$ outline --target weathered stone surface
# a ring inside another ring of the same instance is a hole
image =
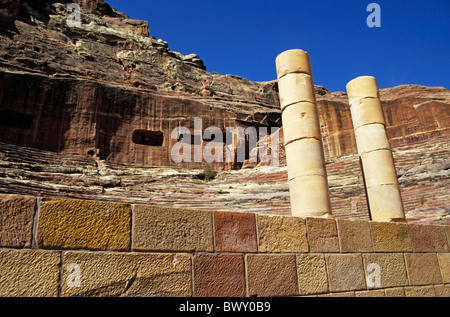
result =
[[[368,288],[387,288],[399,286],[404,286],[408,285],[408,278],[403,254],[399,253],[376,253],[372,254],[363,254],[364,265],[366,276],[366,282],[369,277],[371,282]],[[374,264],[378,265],[380,269],[379,272],[373,266]],[[379,273],[380,285],[376,285],[378,281],[378,276],[375,275]]]
[[[408,287],[405,287],[405,296],[408,297],[436,297],[436,293],[434,287],[432,286],[412,286]]]
[[[450,285],[448,284],[444,285],[436,285],[434,286],[437,298],[438,297],[450,297]]]
[[[370,222],[371,233],[375,252],[413,252],[410,236],[408,224],[402,223],[374,222]]]
[[[417,252],[449,252],[450,249],[446,233],[446,227],[442,226],[434,225],[428,225],[410,224],[409,228],[414,251]]]
[[[337,226],[339,234],[339,239],[341,252],[345,253],[356,252],[373,252],[372,240],[370,230],[369,222],[367,221],[337,219]]]
[[[133,211],[132,249],[143,251],[167,250],[172,251],[213,251],[212,215],[210,211],[178,209],[140,205],[135,205]]]
[[[321,294],[317,295],[317,297],[351,297],[355,297],[355,293],[354,291],[351,291],[347,292],[339,292],[335,293]]]
[[[251,255],[246,255],[247,285],[249,296],[267,297],[278,296],[287,296],[298,295],[298,285],[295,260],[295,255]]]
[[[406,264],[410,285],[421,285],[440,284],[442,283],[442,279],[439,266],[437,257],[435,253],[405,253]]]
[[[262,253],[267,252],[275,253],[278,252],[286,252],[301,253],[309,251],[308,241],[306,235],[306,226],[305,219],[295,217],[260,215],[256,215],[258,243],[258,251]]]
[[[366,291],[356,291],[355,294],[356,297],[386,297],[386,295],[385,290],[368,290]]]
[[[22,248],[31,247],[32,235],[33,217],[34,217],[36,205],[36,198],[32,197],[15,195],[8,195],[0,194],[0,246],[7,247]]]
[[[121,296],[146,297],[183,297],[192,296],[191,275],[191,260],[189,254],[174,253],[170,254],[144,253],[117,253],[107,252],[103,253],[68,251],[63,253],[63,262],[61,288],[61,296],[105,297],[110,296],[117,297]],[[75,286],[72,280],[75,272],[69,265],[74,263],[79,266],[80,282],[79,287]]]
[[[130,224],[131,210],[130,205],[104,202],[60,199],[61,200],[53,200],[43,201],[40,206],[38,219],[37,238],[37,243],[40,247],[47,248],[76,249],[109,250],[128,250],[130,246]]]
[[[399,287],[397,288],[391,288],[385,289],[386,297],[405,297],[405,292],[403,287]]]
[[[366,289],[365,277],[362,262],[361,254],[327,254],[325,257],[326,261],[329,285],[329,290],[332,292],[336,292]]]
[[[304,295],[324,293],[328,292],[328,287],[327,274],[325,260],[324,255],[320,254],[302,254],[296,256],[299,291],[300,295]]]
[[[450,283],[450,253],[437,253],[437,256],[441,274],[443,282],[446,283]]]
[[[174,127],[181,126],[192,129],[193,118],[202,118],[204,126],[217,126],[221,129],[231,126],[281,127],[277,81],[254,83],[234,75],[211,74],[205,71],[203,63],[194,54],[184,55],[169,50],[166,42],[146,35],[146,22],[128,19],[125,15],[109,9],[103,1],[82,1],[83,23],[81,28],[72,29],[65,26],[66,4],[73,1],[61,0],[59,4],[41,6],[46,1],[27,1],[35,16],[29,13],[12,22],[0,23],[0,52],[1,118],[9,117],[21,120],[3,120],[0,126],[0,141],[8,143],[9,150],[0,154],[0,188],[1,192],[37,195],[44,197],[68,196],[76,198],[153,204],[206,209],[214,205],[216,210],[240,211],[244,209],[259,212],[289,214],[289,198],[286,185],[285,156],[282,128],[274,134],[280,135],[280,168],[274,168],[271,172],[256,170],[241,170],[239,174],[222,174],[218,187],[191,179],[191,173],[179,172],[178,167],[202,168],[203,163],[174,164],[170,155],[170,134]],[[449,92],[447,88],[405,85],[380,90],[383,113],[394,155],[408,220],[419,222],[449,223],[448,210],[448,139],[450,122],[448,118]],[[332,92],[316,85],[315,92],[329,178],[333,215],[345,218],[369,219],[359,164],[347,96],[341,92]],[[149,140],[141,130],[163,134],[163,146],[141,144]],[[246,165],[235,162],[230,164],[214,164],[216,169],[235,169]],[[162,176],[156,173],[161,166],[176,167],[176,172]],[[48,157],[48,162],[62,158],[74,168],[61,164],[47,164],[40,156]],[[202,76],[208,79],[208,96],[200,97],[203,86]],[[1,7],[16,12],[20,1],[8,1],[17,5]],[[256,161],[255,165],[262,166],[267,163]],[[35,151],[24,146],[46,150]],[[305,71],[300,64],[297,70]]]
[[[215,250],[219,252],[257,252],[256,230],[255,215],[252,213],[224,212],[218,212],[214,212],[215,246]]]
[[[310,245],[310,252],[340,252],[338,234],[336,225],[336,221],[334,219],[312,218],[307,218],[306,220],[308,236],[308,240]]]
[[[244,258],[242,254],[195,254],[193,261],[194,291],[194,296],[199,297],[241,297],[245,296],[245,277]]]
[[[61,257],[60,252],[37,250],[28,250],[0,249],[0,297],[53,297],[58,296],[58,283],[60,271],[60,263]]]

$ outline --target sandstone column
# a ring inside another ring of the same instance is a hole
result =
[[[279,93],[282,115],[283,128],[288,174],[292,215],[302,217],[326,217],[331,215],[331,206],[321,134],[310,62],[308,53],[302,50],[297,49],[285,51],[276,58]]]
[[[364,177],[371,219],[375,221],[396,221],[405,219],[404,211],[399,189],[396,171],[389,141],[386,133],[385,122],[379,97],[379,92],[377,82],[374,77],[367,76],[363,76],[352,80],[347,85],[347,90],[357,146]]]

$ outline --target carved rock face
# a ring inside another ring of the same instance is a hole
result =
[[[7,23],[0,19],[0,136],[2,147],[0,155],[0,191],[45,196],[69,194],[73,197],[85,198],[102,197],[114,201],[167,204],[211,209],[264,211],[288,213],[289,209],[283,129],[271,131],[279,140],[279,166],[273,169],[263,167],[271,152],[265,152],[253,163],[250,159],[271,142],[268,137],[259,138],[256,149],[246,147],[245,162],[213,163],[215,171],[247,167],[236,174],[225,174],[217,178],[216,189],[210,183],[194,182],[190,170],[178,179],[161,167],[180,168],[203,168],[205,162],[175,163],[171,157],[171,148],[179,139],[170,137],[175,127],[186,127],[193,133],[195,119],[201,119],[203,131],[209,127],[218,127],[223,133],[229,127],[278,128],[282,125],[277,82],[251,82],[239,76],[208,73],[199,57],[194,54],[185,55],[170,50],[168,43],[148,35],[148,22],[127,19],[123,13],[103,11],[104,1],[82,1],[82,28],[69,28],[64,24],[66,0],[60,5],[48,6],[50,11],[36,12],[49,18],[30,23],[23,17]],[[444,88],[407,85],[379,91],[389,140],[393,150],[403,199],[408,217],[425,218],[430,209],[439,217],[448,210],[448,148],[450,91]],[[368,215],[352,122],[346,94],[315,86],[317,105],[334,215],[367,219]],[[0,5],[1,14],[14,18],[21,14],[20,1],[4,1]],[[32,1],[35,11],[44,3],[50,4],[55,1]],[[211,141],[205,137],[201,141],[205,145]],[[263,172],[250,167],[262,167]],[[221,144],[224,151],[229,144]],[[167,178],[177,184],[171,186]]]

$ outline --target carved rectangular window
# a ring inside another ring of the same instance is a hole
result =
[[[164,138],[164,137],[163,133],[159,131],[139,130],[135,130],[133,133],[132,139],[135,144],[138,144],[152,146],[163,146]]]
[[[8,111],[0,110],[0,125],[9,128],[14,128],[24,130],[30,130],[32,126],[33,121],[33,117],[31,115],[27,114],[23,114],[11,111]]]

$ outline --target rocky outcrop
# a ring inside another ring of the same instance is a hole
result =
[[[186,208],[231,211],[244,211],[266,214],[290,215],[289,191],[287,180],[287,171],[285,167],[269,167],[263,166],[232,171],[218,172],[212,181],[201,180],[202,170],[167,167],[140,167],[127,164],[115,164],[77,155],[61,154],[0,143],[0,192],[45,197],[63,197],[118,202],[148,204]],[[443,135],[412,145],[396,148],[394,154],[402,197],[408,222],[450,224],[450,211],[448,205],[448,193],[450,184],[449,135]],[[332,213],[335,218],[369,219],[369,215],[364,190],[362,175],[357,154],[352,154],[335,159],[326,165],[331,195]]]
[[[205,182],[197,178],[205,162],[175,163],[171,157],[171,148],[178,140],[171,137],[173,130],[179,126],[194,130],[194,119],[202,119],[203,128],[214,126],[225,132],[227,127],[277,128],[282,126],[277,81],[253,82],[239,76],[209,73],[200,57],[194,53],[185,55],[170,49],[168,43],[152,35],[147,22],[130,19],[101,0],[81,1],[81,27],[67,26],[67,1],[5,1],[1,1],[0,14],[0,192],[48,196],[59,196],[189,207],[285,214],[289,212],[289,196],[287,188],[282,128],[276,132],[280,141],[279,166],[264,166],[265,157],[258,157],[255,163],[249,161],[271,139],[262,137],[255,150],[246,149],[247,162],[215,163],[214,170],[221,171],[213,182]],[[410,219],[426,219],[431,214],[435,220],[448,214],[448,149],[450,92],[447,88],[406,85],[380,90],[381,99],[390,141],[393,147],[405,204]],[[316,86],[316,97],[332,196],[333,213],[339,217],[367,219],[368,214],[347,97],[345,93],[328,91],[325,87]],[[225,152],[228,145],[225,140],[221,146]]]

